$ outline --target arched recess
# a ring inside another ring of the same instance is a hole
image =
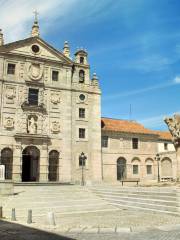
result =
[[[58,181],[58,177],[59,161],[59,152],[55,150],[53,150],[49,152],[49,172],[48,177],[49,181]]]
[[[1,155],[1,164],[4,165],[5,165],[5,179],[12,179],[12,175],[13,163],[13,151],[9,148],[4,148],[3,150],[2,148]]]
[[[117,180],[121,180],[126,178],[127,174],[126,167],[126,159],[122,157],[121,157],[117,159]]]
[[[39,179],[39,167],[40,153],[39,149],[35,146],[28,146],[23,150],[22,155],[22,181],[38,181]]]
[[[85,79],[85,74],[84,70],[81,69],[79,72],[79,83],[84,83]]]
[[[147,158],[145,161],[146,171],[146,175],[150,175],[154,174],[154,160],[151,158]]]
[[[161,177],[172,177],[173,173],[172,175],[172,160],[170,158],[166,157],[162,159],[161,164]]]
[[[140,173],[140,167],[141,161],[138,157],[134,157],[131,162],[132,166],[132,174],[135,175],[139,175]]]

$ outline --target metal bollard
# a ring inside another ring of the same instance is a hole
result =
[[[16,221],[16,215],[15,208],[13,208],[12,211],[11,219],[12,221]]]
[[[27,223],[30,224],[32,223],[32,210],[30,209],[29,208],[28,213]]]
[[[1,205],[0,210],[0,218],[3,218],[3,209]]]
[[[54,226],[56,225],[55,220],[54,213],[53,212],[49,212],[47,218],[48,216],[48,221],[49,225]]]

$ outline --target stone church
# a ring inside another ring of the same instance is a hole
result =
[[[30,37],[26,39],[14,42],[8,44],[4,44],[2,30],[0,33],[0,106],[1,113],[0,124],[0,139],[1,163],[6,166],[5,174],[6,179],[12,179],[15,181],[45,181],[78,182],[81,178],[81,172],[79,167],[80,155],[83,152],[86,158],[86,180],[100,181],[101,177],[101,127],[100,123],[101,115],[100,106],[101,92],[99,88],[98,79],[95,73],[90,79],[90,67],[88,63],[88,55],[86,51],[82,49],[75,52],[73,61],[70,57],[70,49],[66,41],[62,52],[54,48],[42,39],[40,37],[38,21],[35,18]]]
[[[169,133],[157,132],[144,128],[141,124],[131,121],[101,118],[101,91],[99,85],[98,77],[94,74],[90,77],[90,67],[88,63],[88,54],[86,50],[80,49],[75,52],[73,60],[71,57],[68,42],[64,42],[64,49],[60,51],[54,48],[41,38],[37,18],[35,18],[30,37],[23,40],[5,44],[2,31],[0,31],[0,153],[0,164],[5,166],[5,179],[11,179],[16,182],[29,182],[33,181],[42,182],[60,182],[64,183],[99,182],[103,181],[112,182],[126,178],[138,178],[143,181],[148,180],[157,181],[158,170],[162,179],[177,179],[177,162],[171,138]],[[155,159],[157,152],[161,158],[160,165]]]

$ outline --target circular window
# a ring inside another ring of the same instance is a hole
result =
[[[80,100],[83,101],[85,100],[85,95],[84,94],[80,94],[79,97]]]
[[[40,49],[38,45],[32,45],[32,47],[31,47],[33,52],[36,53],[37,53],[41,50]]]

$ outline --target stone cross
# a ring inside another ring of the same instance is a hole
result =
[[[39,14],[37,10],[34,10],[33,12],[35,16],[35,22],[38,22],[38,16]]]

